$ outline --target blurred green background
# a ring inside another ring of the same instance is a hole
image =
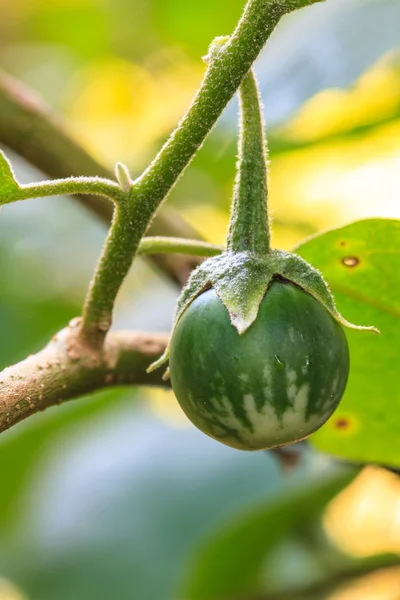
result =
[[[145,389],[108,391],[37,415],[0,436],[0,600],[213,600],[399,600],[400,571],[390,553],[400,553],[400,484],[398,476],[376,466],[360,470],[337,465],[328,456],[305,449],[299,465],[288,473],[271,453],[246,454],[221,446],[189,426],[170,392]],[[270,144],[270,200],[274,223],[274,245],[288,249],[311,234],[365,217],[400,217],[400,0],[332,0],[288,16],[282,21],[255,66],[264,101]],[[33,0],[0,0],[0,66],[38,91],[64,118],[72,135],[99,160],[110,167],[120,159],[138,174],[146,165],[185,110],[201,80],[208,45],[214,36],[230,33],[242,11],[244,0]],[[79,312],[86,286],[105,234],[105,227],[69,198],[50,198],[3,207],[0,218],[0,362],[3,367],[40,348],[52,334]],[[210,242],[224,242],[236,154],[236,101],[232,102],[197,158],[175,188],[170,200]],[[137,261],[120,295],[115,326],[168,331],[178,290],[145,261]],[[3,147],[13,161],[20,181],[28,182],[44,176]]]

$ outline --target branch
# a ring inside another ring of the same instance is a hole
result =
[[[0,141],[52,178],[64,178],[72,175],[97,176],[104,178],[113,178],[113,173],[99,163],[68,134],[60,118],[29,88],[6,74],[0,72]],[[177,212],[168,207],[163,207],[148,230],[149,235],[163,235],[177,237],[200,238],[199,234],[189,226]],[[190,272],[199,262],[191,257],[154,255],[151,258],[171,279],[179,284],[185,283]],[[113,207],[106,199],[91,195],[74,197],[105,222],[109,223],[112,217]]]
[[[148,375],[145,370],[165,349],[167,342],[167,336],[154,334],[131,332],[111,332],[107,335],[104,346],[98,352],[83,344],[78,335],[80,320],[76,319],[54,337],[44,349],[0,373],[0,433],[25,418],[48,407],[79,397],[105,387],[125,385],[146,385],[167,386],[158,373]]]
[[[86,295],[82,314],[81,331],[82,339],[92,346],[101,345],[112,323],[112,316],[115,300],[122,282],[132,263],[132,240],[136,239],[135,229],[136,225],[135,220],[132,215],[131,204],[126,192],[122,202],[115,206],[112,223],[100,257]]]

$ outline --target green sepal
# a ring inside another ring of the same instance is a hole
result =
[[[6,204],[10,202],[14,201],[19,194],[21,188],[16,179],[14,172],[10,163],[3,152],[0,149],[0,205]]]
[[[205,261],[193,272],[187,284],[183,289],[177,303],[172,330],[172,335],[179,319],[191,303],[204,291],[213,287],[228,311],[232,325],[236,328],[239,334],[245,333],[257,317],[260,304],[273,278],[280,277],[296,285],[317,299],[340,324],[347,328],[380,333],[375,327],[367,327],[355,325],[344,319],[337,309],[331,292],[321,273],[297,255],[279,250],[274,250],[265,255],[261,255],[248,252],[226,252]],[[149,367],[148,373],[163,365],[168,360],[170,349],[169,344],[163,355]]]
[[[269,265],[268,254],[266,257],[248,252],[227,252],[209,261],[206,267],[209,274],[208,280],[229,312],[231,323],[237,330],[239,334],[243,334],[256,319],[260,304],[274,275]]]

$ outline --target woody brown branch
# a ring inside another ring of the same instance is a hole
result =
[[[164,351],[168,339],[166,335],[131,332],[110,332],[101,351],[96,351],[84,345],[79,338],[79,319],[76,319],[52,338],[45,348],[17,364],[7,368],[0,373],[0,433],[27,417],[49,407],[84,395],[106,387],[126,385],[142,385],[169,386],[162,379],[162,370],[148,375],[145,370]]]
[[[0,72],[0,143],[4,144],[52,178],[61,178],[73,176],[97,176],[114,179],[114,174],[97,161],[70,136],[60,118],[31,90],[20,82]],[[200,239],[199,234],[188,225],[180,215],[170,208],[164,206],[158,213],[148,231],[148,235],[159,235]],[[153,255],[148,259],[155,262],[171,279],[179,284],[185,283],[190,272],[199,263],[199,259],[177,255]],[[73,196],[82,204],[106,223],[110,222],[112,214],[112,205],[107,199],[96,196]]]

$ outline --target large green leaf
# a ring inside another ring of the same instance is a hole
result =
[[[346,319],[376,326],[381,332],[380,336],[372,334],[346,330],[350,347],[351,369],[348,386],[343,399],[334,415],[322,429],[312,436],[311,442],[320,449],[350,460],[372,462],[400,466],[400,397],[399,374],[400,322],[400,220],[370,219],[353,223],[345,227],[316,236],[298,247],[296,252],[323,272],[335,296],[338,308]]]

